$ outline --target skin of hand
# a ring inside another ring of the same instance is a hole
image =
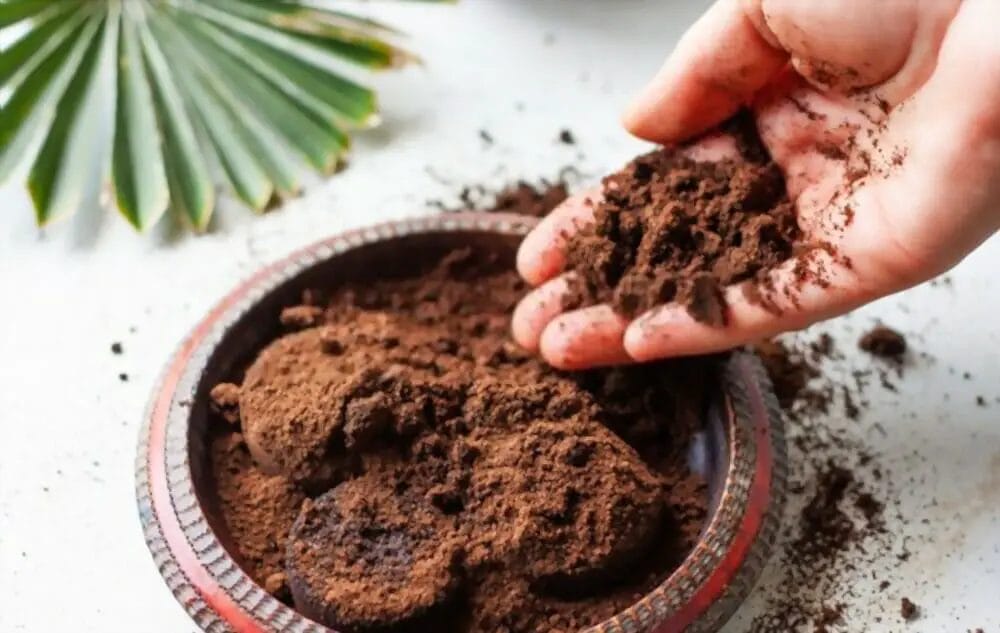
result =
[[[554,366],[571,369],[715,352],[809,325],[927,280],[952,267],[1000,227],[1000,34],[1000,3],[995,0],[827,0],[720,0],[687,32],[661,70],[628,110],[624,126],[636,136],[665,145],[678,145],[707,132],[745,105],[751,108],[764,143],[783,172],[806,241],[833,244],[839,256],[813,250],[812,265],[823,267],[828,284],[792,288],[794,260],[770,273],[779,310],[749,302],[744,287],[727,287],[728,325],[719,329],[696,322],[681,305],[661,305],[629,322],[603,304],[563,313],[560,300],[566,287],[563,249],[569,236],[592,217],[592,201],[601,196],[598,188],[571,198],[545,218],[523,241],[516,260],[521,275],[536,287],[514,310],[513,337],[528,350],[538,350]],[[715,160],[734,152],[732,141],[713,133],[684,147],[697,160]]]

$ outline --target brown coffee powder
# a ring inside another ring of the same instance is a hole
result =
[[[241,559],[267,561],[247,569],[258,582],[282,583],[278,594],[308,615],[347,632],[449,630],[457,633],[577,631],[614,615],[665,579],[695,543],[705,519],[707,497],[702,480],[687,469],[687,446],[701,418],[704,395],[714,371],[713,359],[561,374],[514,345],[508,334],[510,312],[527,288],[507,264],[483,253],[464,250],[448,254],[432,269],[410,278],[311,292],[293,312],[310,318],[281,319],[292,331],[267,346],[247,370],[241,384],[213,389],[224,440],[238,447],[243,460],[235,471],[217,454],[214,469],[220,492],[256,480],[280,483],[290,502],[274,517],[233,496],[221,508]],[[231,431],[225,419],[239,421],[245,440]],[[232,405],[233,388],[239,390],[238,407]]]
[[[718,327],[726,323],[726,307],[722,291],[725,286],[747,280],[764,280],[768,271],[791,258],[802,245],[794,207],[787,195],[784,178],[778,166],[768,157],[748,116],[741,115],[724,127],[736,137],[741,157],[714,162],[698,162],[687,157],[679,149],[663,148],[637,158],[620,171],[603,179],[603,199],[594,206],[594,222],[570,238],[567,249],[568,269],[576,272],[564,302],[567,309],[608,302],[620,313],[630,318],[656,305],[673,301],[683,304],[695,319]],[[814,274],[802,267],[803,279]],[[755,296],[755,300],[771,303],[765,296]]]

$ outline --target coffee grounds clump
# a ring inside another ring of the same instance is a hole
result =
[[[287,554],[287,568],[293,601],[299,611],[316,620],[352,631],[385,630],[434,630],[446,623],[446,607],[455,600],[460,584],[462,546],[456,537],[455,519],[434,509],[412,490],[401,492],[389,483],[393,480],[404,481],[406,474],[389,465],[388,473],[376,468],[362,476],[348,480],[314,500],[304,501],[292,529]]]
[[[859,348],[875,356],[893,361],[901,361],[907,349],[906,338],[895,330],[883,325],[879,325],[865,333],[858,341]]]
[[[749,280],[758,281],[765,290],[768,286],[768,272],[793,257],[802,245],[794,207],[788,197],[782,171],[766,154],[751,120],[741,116],[724,127],[737,139],[740,157],[703,163],[685,156],[680,148],[662,148],[637,158],[620,171],[604,178],[602,198],[594,205],[594,221],[569,238],[567,249],[567,268],[575,272],[563,302],[567,310],[607,302],[619,313],[630,318],[661,303],[678,302],[698,321],[722,327],[727,321],[727,305],[722,291],[726,286]],[[758,291],[750,298],[776,310],[775,301]],[[797,272],[803,282],[816,273],[804,266]]]
[[[258,354],[241,378],[212,390],[219,437],[212,467],[233,547],[252,577],[301,612],[345,633],[443,630],[457,633],[578,631],[614,616],[664,580],[694,546],[706,519],[707,493],[702,479],[688,469],[687,449],[697,428],[717,360],[701,359],[574,373],[559,372],[515,345],[509,337],[509,315],[527,288],[508,263],[481,251],[459,250],[446,255],[431,268],[411,277],[309,292],[290,318],[280,319],[287,331]]]

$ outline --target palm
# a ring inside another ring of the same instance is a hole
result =
[[[547,358],[558,365],[573,367],[717,350],[778,331],[799,328],[922,281],[951,265],[993,229],[970,227],[972,210],[954,209],[943,215],[937,203],[949,190],[940,179],[959,180],[976,162],[941,149],[955,146],[954,135],[933,135],[918,124],[927,106],[918,101],[887,114],[874,98],[837,96],[821,92],[794,78],[755,101],[754,110],[761,139],[786,176],[789,195],[795,203],[805,242],[818,246],[804,260],[819,273],[811,277],[822,282],[802,286],[792,270],[803,263],[795,260],[771,272],[767,287],[778,288],[768,309],[749,303],[742,288],[730,288],[726,294],[730,309],[730,327],[721,330],[695,323],[680,306],[666,305],[629,324],[604,305],[559,315],[559,297],[565,288],[564,277],[556,276],[562,266],[561,246],[566,234],[588,218],[592,207],[580,203],[588,194],[570,200],[529,237],[522,248],[521,269],[530,282],[545,284],[525,300],[514,317],[515,337],[529,347],[540,346]],[[684,149],[696,160],[719,160],[736,154],[734,139],[715,134],[706,136]]]
[[[908,197],[900,186],[909,159],[905,125],[897,125],[874,99],[844,97],[822,93],[802,83],[765,99],[756,108],[758,125],[765,145],[786,176],[790,199],[795,201],[800,227],[808,243],[833,245],[838,256],[833,264],[861,300],[867,291],[901,288],[946,262],[946,253],[927,247],[934,235],[924,234],[927,224],[912,214],[913,205],[906,202]]]

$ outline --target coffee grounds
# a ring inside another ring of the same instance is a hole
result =
[[[887,558],[901,562],[908,556],[906,540],[885,528],[890,506],[898,502],[891,474],[864,440],[867,429],[881,427],[877,422],[865,425],[868,389],[882,387],[881,381],[868,381],[873,369],[846,367],[832,337],[823,333],[811,341],[799,335],[758,343],[755,348],[764,361],[785,415],[789,452],[789,502],[777,549],[774,586],[763,593],[763,610],[748,624],[751,633],[783,633],[800,630],[822,633],[844,633],[861,629],[852,620],[860,568],[881,591],[894,584],[881,575],[898,573],[885,565]],[[835,422],[842,406],[844,421]],[[906,525],[896,506],[894,515]]]
[[[918,618],[920,613],[920,609],[919,606],[906,597],[901,598],[900,610],[900,614],[904,621],[910,622]]]
[[[478,185],[464,187],[458,192],[459,206],[451,206],[439,201],[429,201],[428,204],[447,212],[476,211],[491,213],[513,213],[535,217],[544,217],[553,210],[569,196],[569,184],[566,179],[574,172],[573,168],[566,167],[553,182],[543,178],[534,183],[522,180],[509,185],[497,191]]]
[[[496,437],[491,429],[471,445],[481,455],[470,476],[465,505],[474,526],[498,526],[494,531],[469,533],[468,562],[475,566],[495,565],[513,557],[522,558],[533,588],[542,593],[564,596],[587,595],[607,582],[608,578],[622,575],[661,537],[665,510],[663,481],[644,464],[633,449],[599,423],[582,420],[534,423],[520,433]]]
[[[215,438],[211,448],[213,469],[219,503],[239,561],[253,579],[270,593],[283,600],[289,600],[284,563],[286,545],[290,526],[305,496],[294,484],[284,477],[266,475],[255,467],[240,433],[231,433]]]
[[[400,494],[390,481],[407,482],[407,474],[389,465],[388,472],[375,468],[364,475],[347,481],[313,501],[304,501],[292,529],[287,557],[289,583],[296,608],[309,617],[337,628],[355,631],[390,630],[439,630],[447,621],[446,607],[456,598],[460,585],[462,545],[458,539],[454,518],[436,511],[411,489]]]
[[[489,210],[496,212],[518,213],[535,217],[544,217],[568,197],[567,185],[563,182],[558,182],[554,184],[542,183],[538,186],[522,181],[504,189],[496,195],[496,200]]]
[[[289,586],[296,609],[344,632],[443,630],[459,633],[577,631],[613,616],[663,581],[693,547],[706,518],[707,494],[702,480],[687,469],[687,446],[700,422],[704,400],[717,360],[707,359],[565,374],[521,350],[509,338],[509,315],[527,287],[512,269],[484,254],[461,249],[443,258],[433,269],[414,277],[309,293],[301,305],[283,311],[281,322],[291,331],[266,347],[247,370],[240,385],[224,383],[212,391],[223,438],[238,438],[226,420],[238,420],[245,440],[235,440],[247,462],[241,481],[281,482],[292,498],[281,517],[266,516],[234,498],[221,509],[242,560],[250,559],[259,546],[234,525],[254,525],[287,553],[253,578],[282,574],[281,598]],[[220,489],[241,487],[218,455],[213,469]],[[231,406],[233,387],[240,392],[235,412]]]
[[[907,343],[905,337],[897,331],[882,325],[875,327],[863,335],[858,342],[859,348],[875,356],[899,362],[907,350]]]
[[[572,236],[567,246],[568,269],[575,272],[563,302],[567,309],[608,302],[619,313],[630,318],[659,304],[675,301],[685,307],[694,319],[715,326],[724,326],[728,317],[723,287],[752,279],[767,288],[767,273],[804,248],[793,204],[788,198],[782,172],[766,153],[748,116],[739,116],[724,127],[736,136],[741,158],[701,163],[686,157],[676,148],[663,148],[637,158],[620,171],[603,179],[603,199],[594,206],[594,222]],[[755,292],[752,299],[776,310],[774,299],[765,292]],[[802,284],[819,274],[802,265],[797,271]]]

